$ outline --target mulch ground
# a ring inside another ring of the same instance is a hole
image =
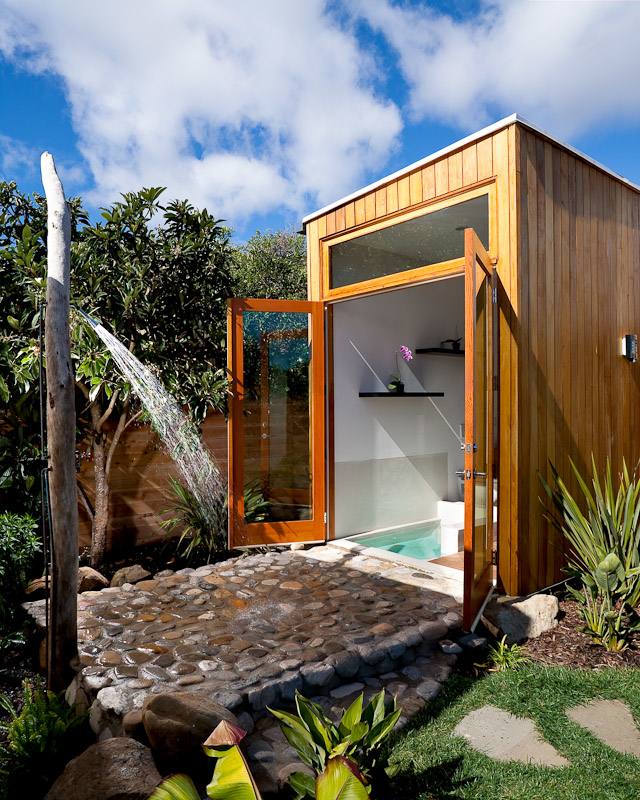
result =
[[[609,653],[601,646],[594,644],[590,637],[581,631],[582,623],[577,604],[574,600],[565,600],[560,602],[560,615],[557,627],[535,639],[528,642],[523,646],[527,656],[534,660],[548,665],[590,669],[598,669],[606,667],[633,667],[640,668],[640,642],[621,653]]]

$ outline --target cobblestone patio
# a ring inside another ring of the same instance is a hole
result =
[[[436,693],[456,657],[443,654],[437,643],[460,624],[460,585],[445,572],[432,574],[327,546],[303,550],[252,555],[205,567],[157,573],[151,580],[79,595],[79,635],[80,669],[69,698],[91,707],[91,723],[98,735],[120,735],[125,713],[141,707],[147,694],[177,690],[203,692],[240,716],[259,720],[267,705],[287,704],[298,689],[336,707],[363,688],[372,691],[383,684],[400,697],[407,717]],[[28,609],[42,627],[45,601],[28,604]]]

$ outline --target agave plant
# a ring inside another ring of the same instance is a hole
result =
[[[631,475],[624,460],[617,492],[613,487],[611,464],[607,458],[604,480],[600,480],[592,455],[592,490],[588,485],[572,460],[571,467],[587,508],[584,513],[555,468],[551,466],[554,487],[550,487],[541,476],[542,484],[552,503],[547,516],[554,526],[563,533],[571,546],[570,569],[589,586],[597,585],[596,573],[604,560],[612,553],[619,559],[621,567],[619,592],[632,607],[640,605],[640,478],[636,470]]]
[[[327,796],[318,794],[320,786],[324,786],[328,778],[319,779],[336,758],[368,790],[373,778],[381,773],[383,766],[380,751],[381,745],[395,727],[401,713],[393,699],[391,710],[387,713],[385,706],[385,692],[381,689],[364,708],[362,692],[346,710],[337,725],[331,721],[320,706],[297,693],[295,698],[297,715],[285,711],[268,709],[280,722],[284,736],[297,752],[302,762],[312,769],[316,778],[302,772],[292,773],[289,782],[295,793],[296,800],[307,797],[318,798]],[[348,778],[343,769],[333,764],[329,769],[332,775],[342,773]],[[361,796],[354,794],[354,798]]]
[[[580,590],[570,590],[580,604],[585,630],[595,641],[611,650],[619,651],[625,649],[633,633],[640,628],[640,621],[635,610],[640,603],[640,479],[635,471],[631,476],[624,461],[617,492],[614,488],[610,461],[606,462],[604,479],[600,481],[592,455],[592,490],[588,485],[573,462],[571,466],[584,500],[584,512],[552,465],[553,489],[541,478],[545,490],[552,504],[547,514],[548,519],[561,531],[571,546],[569,569],[582,585]]]

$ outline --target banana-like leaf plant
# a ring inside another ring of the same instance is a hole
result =
[[[339,756],[329,760],[324,770],[316,779],[315,800],[370,800],[369,792],[358,773],[354,769],[353,764],[343,757]]]
[[[380,776],[384,768],[380,754],[380,746],[394,728],[401,714],[394,699],[388,712],[385,706],[385,694],[383,689],[364,707],[363,694],[359,695],[343,714],[339,722],[335,724],[329,719],[322,708],[297,692],[295,698],[297,714],[270,709],[271,713],[280,721],[284,736],[298,754],[302,762],[313,770],[316,776],[322,775],[331,759],[342,759],[353,768],[356,774],[360,775],[362,784],[367,788],[375,776]],[[289,776],[289,782],[297,799],[316,796],[317,787],[309,775],[298,772]]]
[[[261,800],[260,793],[239,745],[246,734],[244,730],[229,722],[222,720],[204,744],[203,748],[206,754],[217,759],[212,778],[207,787],[207,796],[213,800]],[[200,800],[200,796],[191,778],[185,775],[180,774],[169,777],[157,787],[148,800]]]
[[[239,745],[245,733],[241,728],[223,720],[205,742],[204,747],[205,753],[217,759],[213,776],[207,787],[207,796],[213,800],[260,800],[260,793]]]
[[[200,800],[200,796],[192,780],[189,776],[182,774],[177,774],[171,776],[163,781],[154,791],[148,800]]]

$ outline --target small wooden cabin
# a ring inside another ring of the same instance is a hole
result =
[[[241,545],[342,538],[381,548],[410,564],[421,558],[446,570],[463,566],[466,625],[472,624],[494,579],[509,595],[528,593],[562,579],[563,546],[543,518],[539,472],[548,477],[550,461],[568,478],[570,458],[588,474],[592,452],[598,465],[637,462],[640,452],[640,366],[622,353],[621,340],[640,328],[640,188],[514,115],[304,218],[308,249],[308,301],[233,300],[229,308],[229,365],[232,381],[230,440],[230,542]],[[402,347],[412,350],[413,360],[404,361]]]

